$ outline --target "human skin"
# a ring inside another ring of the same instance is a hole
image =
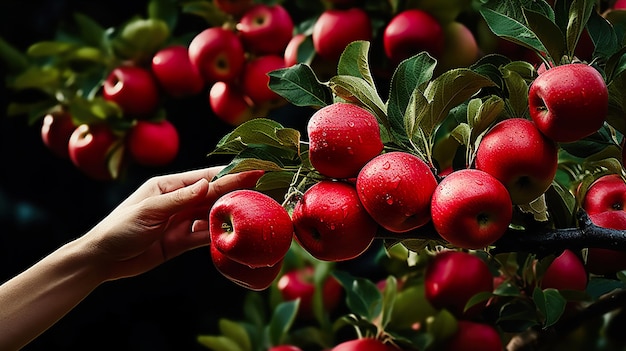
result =
[[[19,350],[59,320],[95,289],[105,282],[138,275],[148,271],[164,262],[189,250],[210,244],[206,214],[210,206],[222,195],[235,189],[253,187],[263,172],[254,171],[230,175],[211,181],[221,168],[215,167],[156,177],[145,182],[106,217],[85,234],[63,246],[0,286],[0,350]]]

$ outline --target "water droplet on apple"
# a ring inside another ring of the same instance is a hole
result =
[[[393,205],[394,201],[394,200],[391,195],[387,194],[385,196],[385,200],[388,205]]]
[[[382,167],[384,168],[382,169],[388,170],[390,167],[391,166],[389,162],[387,160],[386,162],[384,162]]]
[[[348,154],[352,155],[354,154],[354,150],[350,147],[347,147],[347,150]]]
[[[355,125],[356,124],[352,121],[348,121],[347,123],[349,127],[354,127]]]

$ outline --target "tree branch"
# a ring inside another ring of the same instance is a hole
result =
[[[618,230],[600,227],[592,223],[587,213],[581,210],[577,214],[579,227],[558,229],[538,228],[520,230],[511,228],[497,241],[493,244],[494,248],[492,252],[498,253],[503,252],[527,252],[541,254],[549,254],[566,248],[576,250],[587,248],[600,248],[622,250],[626,249],[626,230]],[[437,233],[432,224],[432,222],[418,229],[405,233],[393,233],[382,229],[377,238],[395,241],[403,241],[409,239],[414,239],[428,241],[445,242]]]

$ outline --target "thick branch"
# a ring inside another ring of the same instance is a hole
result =
[[[501,238],[493,244],[495,248],[493,252],[515,252],[550,253],[566,248],[575,250],[585,248],[600,248],[622,250],[626,250],[626,230],[619,230],[604,228],[593,224],[585,212],[581,211],[577,214],[579,226],[574,228],[550,229],[539,228],[520,230],[509,228]],[[396,240],[417,239],[439,241],[444,241],[436,232],[431,223],[413,231],[406,233],[394,233],[387,231],[380,232],[378,237],[382,239]]]

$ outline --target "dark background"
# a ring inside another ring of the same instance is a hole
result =
[[[225,163],[226,159],[206,157],[221,137],[232,129],[212,115],[204,96],[195,97],[167,106],[168,118],[178,127],[181,138],[181,149],[178,158],[167,167],[151,168],[131,167],[123,180],[112,182],[93,181],[81,174],[69,161],[55,156],[41,143],[39,125],[29,126],[25,118],[6,117],[6,105],[10,98],[5,85],[4,70],[0,63],[0,269],[0,282],[9,279],[64,243],[86,232],[138,186],[150,176]],[[246,291],[223,278],[212,266],[208,249],[202,248],[184,254],[141,276],[103,284],[59,322],[23,350],[207,350],[196,342],[197,335],[216,333],[216,321],[222,317],[238,317],[241,312],[241,301]],[[146,1],[1,0],[0,5],[0,36],[21,50],[34,42],[54,38],[56,28],[76,11],[92,17],[104,27],[115,26],[135,15],[145,13]],[[275,116],[286,125],[301,126],[307,116],[288,108]],[[192,17],[182,19],[184,23],[201,28],[203,23]]]

